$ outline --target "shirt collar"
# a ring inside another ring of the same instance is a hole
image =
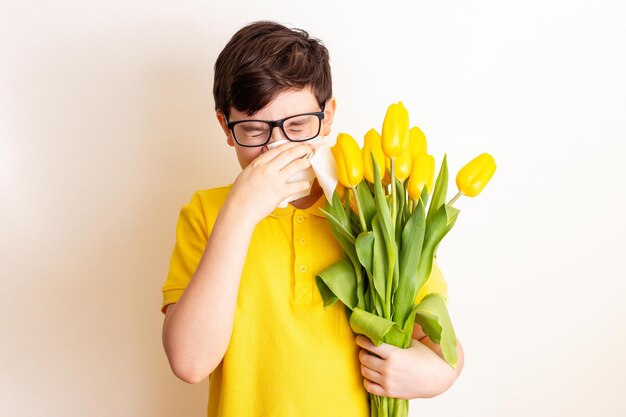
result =
[[[325,208],[326,200],[323,192],[318,199],[309,207],[300,210],[302,210],[321,218],[326,218],[325,214],[319,209]],[[293,215],[297,208],[290,204],[288,204],[287,207],[282,208],[280,207],[276,208],[269,216],[280,218],[289,217]]]
[[[304,211],[321,218],[326,218],[326,216],[320,209],[325,208],[326,202],[325,195],[326,194],[322,193],[316,202],[313,203],[310,207],[302,209]],[[285,208],[278,207],[274,209],[270,216],[278,218],[283,218],[293,216],[296,209],[293,205],[289,204]],[[232,183],[227,185],[228,188],[232,188],[233,184]]]
[[[314,204],[304,210],[314,215],[322,218],[326,218],[326,215],[320,209],[324,209],[326,205],[326,201],[325,194],[322,192],[321,196],[318,199]]]

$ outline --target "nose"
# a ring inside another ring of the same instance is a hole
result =
[[[287,140],[286,136],[283,133],[282,129],[278,126],[273,126],[270,132],[270,139],[268,143],[279,142],[277,141]]]

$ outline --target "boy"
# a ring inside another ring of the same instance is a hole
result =
[[[309,140],[329,134],[335,110],[328,51],[321,43],[300,29],[290,29],[273,22],[255,22],[237,32],[219,55],[215,65],[214,94],[217,118],[230,146],[234,147],[242,170],[232,185],[196,192],[180,212],[170,270],[163,289],[163,344],[174,375],[191,384],[210,376],[208,416],[316,416],[369,417],[367,392],[401,398],[431,397],[444,391],[453,383],[462,368],[463,354],[459,343],[459,366],[455,371],[442,360],[440,347],[425,337],[419,326],[415,327],[412,346],[404,350],[386,344],[376,347],[366,337],[353,335],[340,302],[324,310],[314,275],[343,256],[319,208],[326,202],[318,182],[287,181],[310,167],[306,155],[316,147]],[[437,290],[445,295],[445,282],[436,266],[418,298]],[[311,188],[309,195],[294,200],[286,207],[278,207],[281,201]],[[272,143],[284,140],[289,142],[273,148]]]

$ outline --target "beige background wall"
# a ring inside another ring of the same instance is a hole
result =
[[[450,311],[466,352],[466,368],[454,387],[438,398],[411,402],[413,416],[623,416],[623,376],[626,371],[626,309],[623,302],[626,291],[624,161],[626,134],[626,37],[624,5],[619,1],[431,2],[295,2],[117,1],[86,2],[63,1],[0,2],[0,331],[0,408],[6,416],[176,417],[205,415],[207,382],[192,386],[177,380],[170,371],[161,344],[160,292],[168,267],[178,212],[195,190],[230,183],[239,171],[234,154],[226,145],[213,114],[212,66],[220,50],[239,27],[253,20],[268,18],[302,27],[324,40],[330,50],[338,108],[333,136],[342,130],[360,138],[371,127],[380,127],[387,104],[403,99],[413,123],[423,127],[438,163],[446,151],[452,173],[479,152],[490,151],[498,161],[498,171],[485,193],[475,200],[461,200],[462,218],[440,249],[440,265],[450,285]]]

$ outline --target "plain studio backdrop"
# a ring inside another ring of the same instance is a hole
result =
[[[479,197],[460,199],[461,216],[439,250],[440,265],[449,284],[450,312],[467,357],[464,372],[449,391],[433,399],[411,401],[412,416],[623,416],[626,341],[625,190],[624,152],[626,148],[626,13],[622,1],[287,2],[127,1],[3,2],[0,11],[0,252],[2,271],[0,311],[0,408],[5,416],[84,416],[199,417],[206,414],[207,381],[189,386],[171,373],[162,346],[161,289],[168,269],[178,212],[196,190],[227,184],[235,180],[240,168],[215,119],[212,91],[213,66],[219,52],[237,29],[254,20],[267,19],[302,28],[324,41],[330,51],[338,107],[331,140],[340,132],[352,133],[360,142],[368,128],[380,128],[388,104],[403,100],[413,124],[423,128],[438,166],[447,152],[451,174],[450,197],[455,190],[454,177],[461,166],[479,153],[490,152],[499,164],[495,176]]]

